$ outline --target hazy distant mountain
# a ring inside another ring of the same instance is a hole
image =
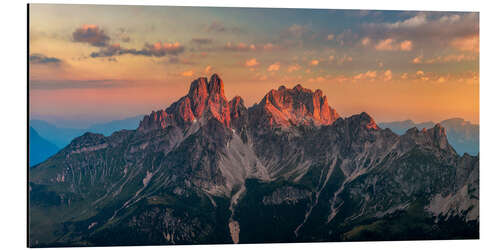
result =
[[[466,152],[472,155],[477,155],[479,152],[479,142],[480,144],[479,135],[479,125],[475,124],[471,124],[470,122],[460,118],[455,118],[451,119],[448,119],[440,122],[441,125],[446,128],[448,137],[450,143],[455,149],[458,153],[462,154]]]
[[[80,136],[85,132],[81,129],[69,128],[65,128],[59,127],[48,122],[40,120],[30,120],[29,125],[35,129],[40,135],[53,143],[60,148],[67,146],[71,140],[78,136]]]
[[[40,134],[42,136],[53,142],[57,146],[61,148],[67,146],[71,141],[73,139],[84,134],[86,132],[100,133],[106,135],[106,136],[110,135],[114,132],[124,129],[136,129],[138,126],[140,121],[144,116],[142,115],[132,117],[120,120],[116,120],[104,123],[100,123],[93,125],[86,129],[68,128],[58,126],[45,121],[39,120],[30,120],[30,125],[37,130]]]
[[[32,166],[41,162],[45,160],[49,157],[56,153],[60,149],[52,143],[47,140],[43,138],[38,134],[36,130],[30,127],[29,134],[29,165]]]
[[[411,120],[406,120],[404,121],[384,122],[378,123],[378,125],[382,128],[389,128],[395,133],[399,135],[401,135],[405,133],[408,129],[415,127],[420,130],[424,128],[429,128],[434,127],[435,123],[429,121],[429,122],[416,123]]]
[[[450,143],[459,154],[463,154],[466,152],[472,155],[477,155],[479,152],[479,125],[470,123],[461,118],[452,118],[440,122],[440,125],[446,129],[448,139]],[[404,134],[408,129],[415,127],[419,129],[434,127],[435,123],[431,122],[416,123],[411,120],[407,120],[401,121],[379,123],[380,128],[388,128],[397,134],[400,135]]]
[[[457,155],[448,142],[445,128],[438,124],[428,129],[410,129],[400,136],[388,129],[381,129],[366,112],[348,117],[340,117],[320,90],[312,91],[298,85],[291,89],[283,86],[268,92],[257,105],[247,108],[241,97],[225,98],[223,81],[215,73],[210,79],[200,78],[193,81],[187,94],[169,107],[146,115],[136,130],[123,130],[106,137],[100,134],[88,133],[76,138],[66,147],[44,162],[31,169],[29,174],[30,200],[30,246],[75,246],[287,242],[377,240],[460,239],[479,237],[479,156]]]
[[[104,135],[107,136],[111,135],[112,133],[123,129],[135,129],[138,127],[139,123],[144,116],[145,115],[140,115],[136,116],[119,120],[116,120],[104,123],[99,123],[91,126],[87,129],[85,129],[87,133],[88,132],[99,133]]]

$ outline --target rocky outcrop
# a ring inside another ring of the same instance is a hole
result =
[[[213,117],[229,128],[230,124],[230,115],[229,104],[224,93],[224,86],[222,81],[217,74],[211,76],[210,81],[207,81],[207,78],[198,78],[192,82],[188,94],[165,110],[154,111],[148,116],[144,117],[139,126],[138,131],[145,132],[160,129],[164,129],[168,126],[175,126],[186,127],[197,121],[206,121]]]
[[[323,95],[321,90],[312,91],[304,88],[300,85],[296,85],[293,89],[289,89],[284,86],[279,87],[278,90],[272,90],[266,94],[259,104],[250,110],[257,121],[253,121],[261,126],[278,127],[285,128],[300,125],[312,125],[319,126],[332,124],[339,116],[337,112],[328,105],[327,97]]]

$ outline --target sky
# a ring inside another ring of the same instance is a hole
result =
[[[298,84],[311,89],[321,89],[328,98],[329,104],[343,117],[367,111],[378,123],[410,119],[416,122],[432,121],[437,122],[448,118],[457,117],[479,124],[479,13],[469,12],[387,11],[356,10],[184,7],[160,6],[126,6],[32,4],[29,8],[29,83],[30,115],[32,119],[41,119],[64,126],[85,127],[93,123],[115,120],[166,108],[188,92],[190,84],[194,79],[217,73],[223,79],[227,98],[242,96],[247,107],[259,102],[267,92],[282,85],[292,87]]]

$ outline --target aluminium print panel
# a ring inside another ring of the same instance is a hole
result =
[[[149,6],[29,4],[29,88],[28,247],[55,247],[206,244],[479,239],[479,12],[465,12],[250,8]]]

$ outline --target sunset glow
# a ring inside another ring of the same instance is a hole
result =
[[[261,100],[268,91],[281,85],[292,87],[298,84],[311,89],[321,89],[328,98],[328,102],[342,117],[367,111],[377,122],[410,119],[417,121],[440,121],[454,116],[479,124],[479,13],[439,12],[274,9],[72,5],[52,5],[30,4],[29,31],[29,74],[30,116],[47,120],[68,119],[81,120],[90,123],[134,116],[165,108],[188,92],[190,83],[196,78],[216,73],[224,80],[226,95],[229,99],[236,95],[242,96],[248,107]]]

